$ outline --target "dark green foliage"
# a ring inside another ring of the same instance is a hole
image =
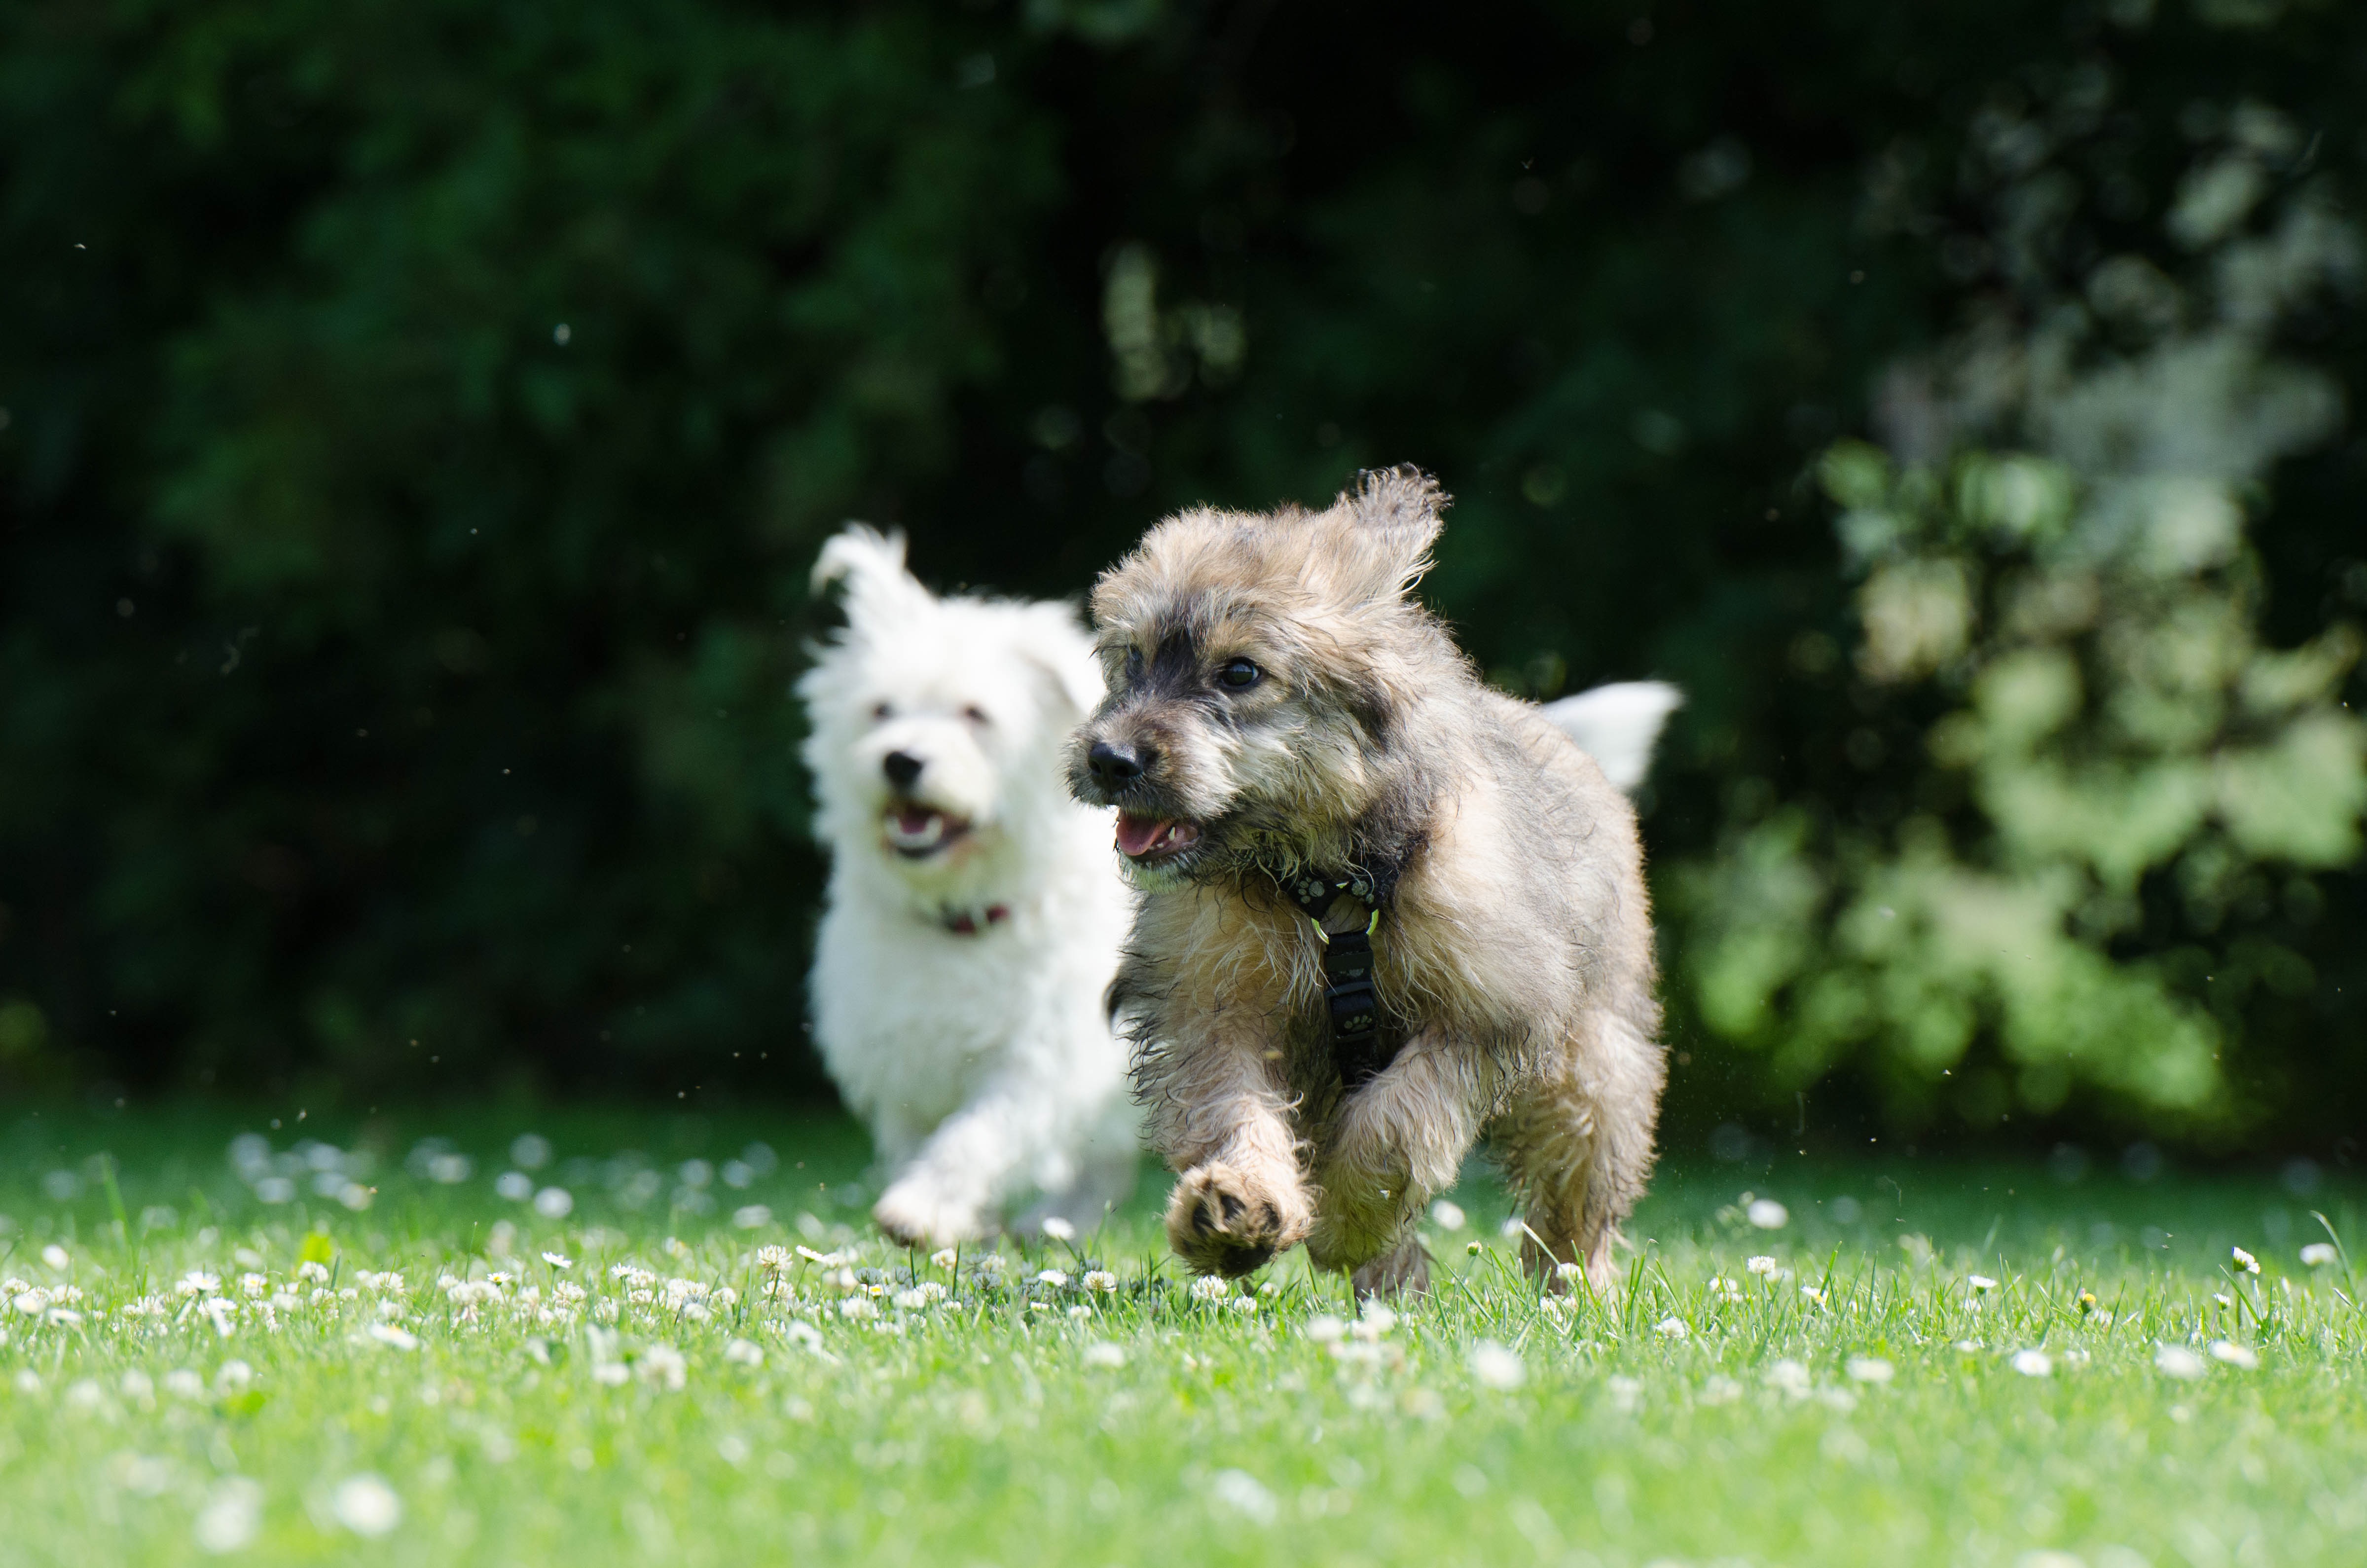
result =
[[[1458,496],[1432,594],[1491,673],[1535,694],[1649,673],[1689,688],[1648,827],[1663,863],[1698,857],[1777,800],[1829,822],[1884,821],[1921,774],[1848,737],[1928,723],[1850,675],[1850,592],[1812,469],[1888,363],[1950,333],[1992,278],[1949,242],[1992,222],[1954,181],[1980,106],[2101,62],[2123,87],[2110,159],[2157,215],[2189,155],[2180,110],[2263,95],[2323,137],[2322,169],[2353,177],[2366,27],[2331,5],[2231,30],[2175,5],[1539,5],[1494,10],[1139,3],[759,7],[711,3],[94,6],[23,0],[0,27],[0,998],[33,1001],[40,1053],[130,1084],[529,1084],[805,1087],[799,978],[821,864],[806,839],[788,684],[815,621],[803,577],[819,540],[848,515],[906,527],[924,575],[1072,595],[1151,517],[1184,501],[1324,500],[1362,463],[1421,461]],[[2316,966],[2316,985],[2247,1013],[2244,1070],[2293,1140],[2339,1133],[2359,1103],[2362,909],[2355,879],[2329,879],[2286,942]],[[2257,532],[2275,635],[2297,642],[2365,596],[2356,440],[2284,472]],[[1793,1097],[1696,1031],[1674,994],[1681,1126]],[[1870,179],[1890,168],[1943,221],[1908,232],[1868,222]],[[2355,383],[2356,326],[2329,323],[2307,351]]]

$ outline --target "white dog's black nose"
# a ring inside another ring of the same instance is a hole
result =
[[[1088,765],[1096,780],[1106,790],[1114,791],[1122,790],[1138,778],[1145,770],[1146,757],[1137,747],[1115,745],[1106,741],[1095,741],[1089,749]]]
[[[920,777],[924,766],[922,760],[901,751],[889,752],[883,759],[882,767],[886,776],[892,785],[900,789],[909,789]]]

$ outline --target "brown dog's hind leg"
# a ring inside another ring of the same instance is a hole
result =
[[[1510,1178],[1527,1201],[1523,1265],[1554,1290],[1568,1290],[1571,1282],[1559,1271],[1562,1264],[1580,1264],[1591,1286],[1600,1292],[1615,1283],[1617,1270],[1612,1256],[1619,1224],[1643,1187],[1641,1168],[1623,1175],[1614,1167],[1618,1145],[1603,1134],[1600,1104],[1567,1077],[1544,1083],[1519,1098],[1491,1130]]]
[[[1613,1253],[1619,1228],[1643,1193],[1653,1160],[1653,1131],[1665,1070],[1660,1049],[1629,1019],[1604,1010],[1589,1018],[1569,1050],[1539,1081],[1518,1096],[1492,1130],[1508,1173],[1529,1202],[1527,1225],[1536,1237],[1523,1247],[1525,1264],[1557,1288],[1568,1289],[1557,1266],[1577,1262],[1596,1291],[1608,1290],[1617,1279]]]

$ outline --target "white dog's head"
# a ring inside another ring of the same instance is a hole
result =
[[[1102,673],[1074,611],[1064,604],[933,596],[904,568],[904,540],[857,525],[829,540],[813,569],[815,589],[844,583],[847,624],[798,683],[810,722],[803,756],[817,782],[817,833],[848,866],[884,873],[925,903],[946,907],[1010,896],[1013,880],[1026,876],[1031,846],[1082,810],[1067,796],[1061,761],[1067,733],[1104,695]]]

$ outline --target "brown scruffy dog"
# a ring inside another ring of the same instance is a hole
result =
[[[1239,1276],[1303,1240],[1319,1267],[1351,1270],[1359,1290],[1423,1288],[1428,1274],[1417,1219],[1485,1132],[1527,1200],[1529,1267],[1561,1281],[1555,1262],[1581,1262],[1598,1287],[1613,1278],[1612,1244],[1648,1178],[1663,1078],[1651,931],[1636,817],[1626,798],[1540,709],[1489,689],[1410,589],[1426,569],[1445,498],[1427,475],[1403,468],[1370,474],[1322,513],[1186,511],[1161,523],[1097,584],[1092,605],[1111,694],[1072,742],[1070,786],[1084,801],[1119,806],[1117,845],[1144,899],[1111,998],[1134,1021],[1137,1084],[1154,1146],[1181,1176],[1166,1216],[1172,1247],[1195,1268]]]

